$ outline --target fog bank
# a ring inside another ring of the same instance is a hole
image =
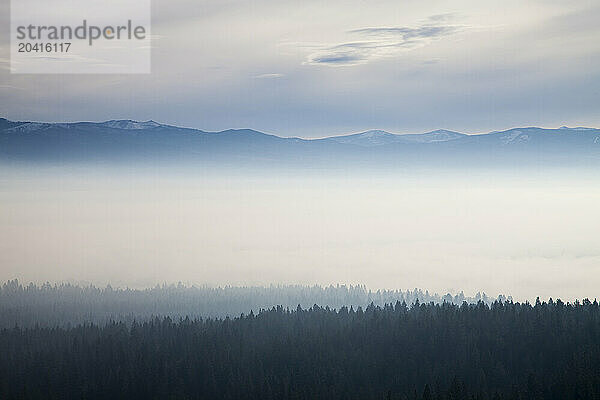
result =
[[[84,282],[146,288],[162,282],[217,285],[319,284],[363,284],[372,289],[424,288],[440,293],[464,291],[512,295],[515,299],[596,297],[600,281],[600,238],[597,234],[600,217],[600,186],[595,178],[559,174],[542,178],[508,177],[498,172],[489,175],[391,174],[369,179],[365,176],[318,176],[304,177],[281,174],[257,176],[122,174],[11,170],[5,169],[0,178],[0,280]]]

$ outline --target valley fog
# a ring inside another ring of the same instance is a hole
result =
[[[465,173],[345,173],[277,174],[157,173],[141,172],[37,170],[3,167],[0,178],[0,281],[16,278],[23,282],[69,282],[145,288],[160,283],[181,282],[200,285],[338,284],[364,284],[371,289],[396,289],[421,288],[440,293],[463,291],[469,295],[484,290],[490,297],[503,293],[521,301],[552,297],[567,300],[597,297],[600,280],[600,237],[597,230],[600,219],[600,181],[592,176],[556,173],[535,176],[506,174],[498,171],[476,175]]]

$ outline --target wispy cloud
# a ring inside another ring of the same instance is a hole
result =
[[[363,64],[375,59],[394,56],[400,53],[424,46],[430,42],[459,32],[467,28],[463,25],[451,24],[455,17],[451,14],[442,14],[429,17],[424,23],[415,27],[369,27],[351,30],[347,33],[360,39],[344,43],[320,45],[308,57],[306,64],[334,66],[345,66]]]
[[[284,76],[284,74],[278,73],[264,73],[266,74],[262,74],[254,76],[254,78],[259,79],[267,79],[280,78]]]
[[[399,36],[402,40],[407,41],[414,39],[422,39],[437,38],[454,33],[459,29],[457,26],[422,26],[417,28],[397,27],[369,28],[357,29],[349,32],[376,36]]]
[[[0,90],[8,89],[9,90],[26,90],[25,88],[12,85],[6,85],[0,84]]]

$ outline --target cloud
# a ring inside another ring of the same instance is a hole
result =
[[[284,76],[284,74],[278,73],[264,73],[266,74],[262,74],[254,76],[257,79],[267,79],[280,78]]]
[[[6,89],[13,90],[26,90],[25,88],[11,85],[6,85],[0,84],[0,90]]]
[[[418,39],[437,38],[457,32],[459,28],[455,26],[423,26],[416,28],[401,27],[387,28],[366,28],[349,31],[352,33],[380,36],[398,36],[407,41],[413,39]]]
[[[354,55],[350,54],[326,54],[324,55],[318,55],[311,58],[310,63],[334,65],[334,64],[345,65],[352,65],[360,63],[365,59],[359,54]]]
[[[441,14],[433,15],[429,17],[429,21],[440,22],[445,22],[455,20],[458,16],[454,13],[445,13]]]
[[[341,66],[349,66],[363,64],[379,58],[396,56],[402,52],[425,46],[430,42],[462,31],[467,27],[449,23],[455,17],[451,14],[441,14],[429,17],[424,23],[416,27],[369,27],[351,30],[346,33],[352,35],[359,36],[364,39],[350,42],[317,46],[314,52],[309,55],[305,64],[314,65]]]

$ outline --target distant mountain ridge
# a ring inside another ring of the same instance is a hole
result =
[[[384,145],[392,143],[428,143],[446,141],[457,139],[468,135],[461,133],[441,129],[425,133],[417,134],[395,134],[380,130],[371,130],[355,134],[328,137],[323,139],[333,141],[340,143],[353,144],[361,146],[373,146]]]
[[[50,162],[125,161],[139,160],[176,163],[191,162],[199,163],[258,164],[273,163],[303,165],[325,165],[349,163],[391,165],[430,165],[466,163],[544,163],[595,164],[600,162],[600,129],[583,127],[550,129],[534,127],[518,128],[472,135],[441,129],[419,134],[396,134],[379,130],[315,139],[285,138],[249,129],[231,129],[218,132],[211,132],[162,124],[154,121],[114,120],[99,122],[48,123],[38,122],[18,122],[0,118],[0,161]]]

